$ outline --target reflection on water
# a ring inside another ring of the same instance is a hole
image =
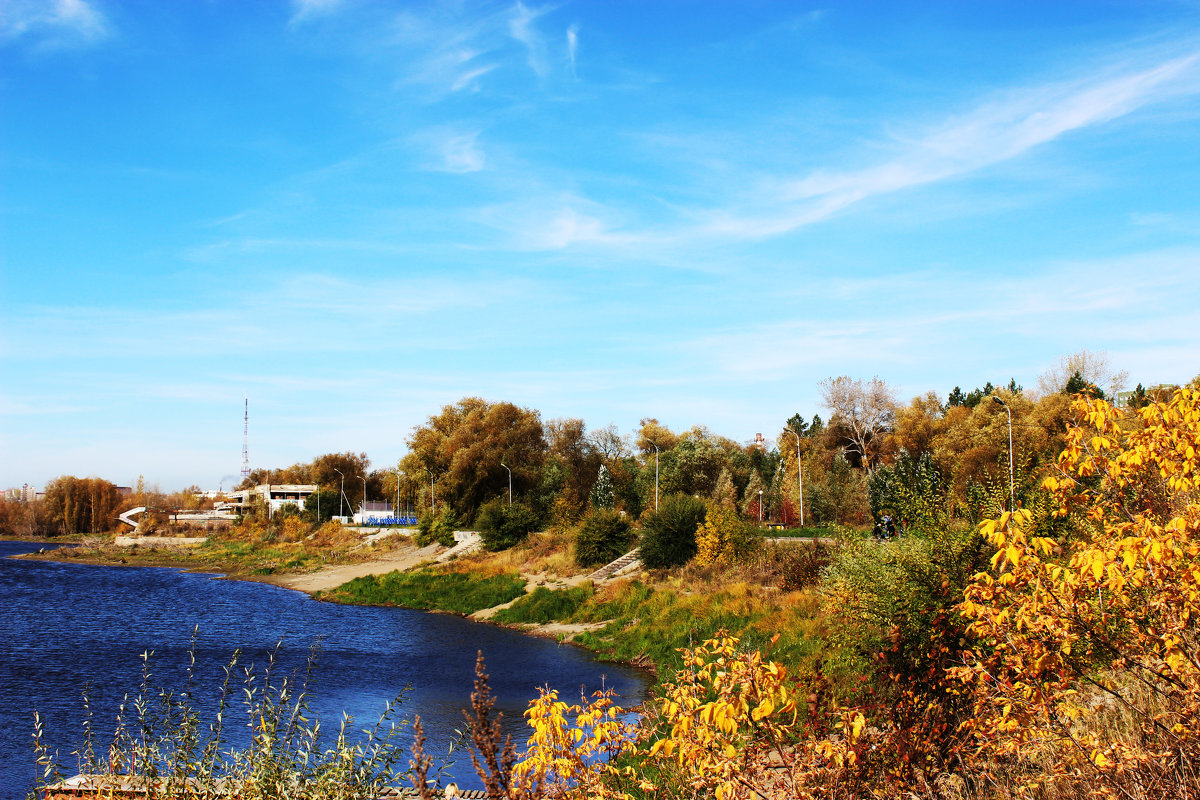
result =
[[[526,735],[521,715],[539,685],[553,686],[567,699],[608,685],[630,706],[640,699],[646,680],[637,670],[597,662],[585,650],[452,616],[397,609],[342,606],[317,602],[300,593],[258,583],[224,580],[170,569],[98,567],[7,559],[2,556],[36,550],[40,545],[0,541],[0,800],[22,799],[35,774],[31,744],[33,711],[37,711],[68,772],[77,764],[71,753],[81,742],[82,691],[88,687],[99,743],[111,736],[117,708],[124,695],[135,695],[141,680],[142,653],[151,651],[152,684],[175,691],[182,689],[194,629],[200,705],[213,705],[230,656],[240,649],[240,663],[262,672],[270,652],[282,641],[277,674],[303,673],[309,647],[320,643],[312,686],[314,712],[332,733],[344,712],[354,716],[357,729],[373,724],[389,701],[408,689],[401,711],[420,714],[431,751],[444,751],[464,724],[461,710],[469,705],[476,652],[484,652],[497,705],[519,744]],[[451,774],[462,786],[479,786],[465,752],[456,754]]]

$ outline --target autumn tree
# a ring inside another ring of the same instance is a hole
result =
[[[831,422],[840,423],[845,429],[848,440],[848,450],[856,454],[861,466],[869,472],[873,469],[882,439],[890,430],[894,420],[897,403],[894,390],[877,376],[867,381],[841,376],[828,378],[819,384],[824,405],[831,410],[833,418]]]
[[[656,445],[660,452],[669,450],[675,446],[679,437],[666,426],[660,424],[656,418],[643,418],[640,423],[636,438],[636,447],[645,456],[653,456]]]
[[[1116,797],[1191,797],[1200,792],[1200,737],[1200,639],[1196,632],[1200,597],[1200,392],[1181,388],[1166,402],[1155,402],[1136,410],[1115,408],[1101,399],[1078,395],[1071,406],[1076,417],[1054,471],[1043,483],[1054,499],[1053,514],[1072,523],[1069,535],[1055,538],[1039,535],[1037,517],[1029,508],[999,515],[981,526],[995,548],[991,571],[978,576],[960,606],[980,644],[958,674],[977,693],[972,729],[991,757],[1052,765],[1039,782],[1058,784],[1059,796],[1084,791]]]
[[[562,469],[562,477],[557,490],[563,501],[576,511],[582,511],[585,507],[599,468],[603,462],[603,458],[588,435],[582,418],[553,419],[545,424],[545,434],[548,446],[548,458],[556,460]]]
[[[122,497],[114,484],[99,478],[80,478],[66,474],[50,482],[46,487],[43,501],[47,513],[61,533],[68,534],[86,532],[97,533],[109,530],[114,526],[117,512],[122,503]]]
[[[1077,374],[1082,385],[1096,386],[1112,396],[1125,387],[1128,380],[1128,373],[1122,370],[1118,371],[1113,368],[1105,352],[1091,352],[1084,349],[1073,354],[1061,357],[1045,372],[1038,378],[1038,394],[1043,395],[1066,391],[1069,381]]]
[[[621,434],[615,424],[610,424],[601,428],[591,430],[588,434],[588,438],[593,448],[607,465],[615,461],[620,460],[632,454],[627,437]]]
[[[415,429],[407,442],[410,451],[401,461],[401,469],[410,476],[424,476],[419,488],[426,503],[432,490],[439,504],[447,503],[463,516],[472,518],[485,499],[507,491],[508,474],[501,462],[511,468],[514,494],[526,495],[538,485],[547,453],[545,433],[539,412],[506,402],[490,402],[474,396],[449,405]]]

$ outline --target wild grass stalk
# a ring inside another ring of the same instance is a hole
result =
[[[98,753],[89,687],[84,693],[83,740],[76,754],[80,774],[90,775],[98,797],[129,787],[141,791],[148,800],[185,797],[196,800],[231,797],[252,797],[258,800],[364,800],[377,797],[386,786],[399,784],[409,773],[398,768],[406,751],[398,739],[405,724],[397,718],[397,706],[403,695],[388,703],[375,724],[358,732],[351,717],[344,714],[331,742],[309,708],[309,685],[318,653],[312,647],[301,674],[282,673],[279,645],[269,654],[264,668],[240,664],[240,651],[227,662],[211,720],[205,723],[196,693],[196,635],[194,631],[181,691],[175,692],[156,686],[152,652],[144,652],[137,696],[123,698],[118,708],[112,738],[103,757]],[[42,719],[34,714],[34,744],[38,765],[37,792],[64,779],[57,755],[46,743]],[[231,744],[230,714],[236,712],[245,728],[244,745]],[[422,781],[433,764],[422,760]]]

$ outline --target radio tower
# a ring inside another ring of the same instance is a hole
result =
[[[249,477],[250,471],[248,453],[248,397],[245,401],[244,426],[244,434],[242,454],[242,463],[241,476],[243,480]]]

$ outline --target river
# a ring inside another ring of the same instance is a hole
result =
[[[136,695],[141,679],[143,652],[151,651],[152,686],[181,691],[194,629],[198,695],[208,707],[214,702],[230,656],[240,649],[241,663],[262,671],[269,653],[282,641],[277,674],[302,673],[311,645],[319,646],[312,683],[313,711],[331,733],[345,712],[355,718],[355,729],[373,724],[389,701],[410,687],[400,709],[405,715],[420,714],[433,754],[443,754],[464,724],[461,710],[468,706],[477,651],[483,651],[497,703],[518,746],[525,742],[522,713],[540,685],[554,686],[567,701],[607,685],[627,708],[643,699],[647,680],[639,670],[600,662],[583,649],[454,616],[401,609],[344,606],[314,601],[305,594],[260,583],[229,580],[174,569],[105,567],[12,559],[5,556],[37,550],[38,544],[0,541],[0,800],[21,800],[35,780],[32,738],[34,709],[40,712],[48,741],[57,748],[66,774],[73,774],[78,761],[70,754],[82,742],[83,692],[87,688],[99,741],[111,736],[122,697]],[[449,775],[464,787],[480,788],[467,753],[453,753]]]

